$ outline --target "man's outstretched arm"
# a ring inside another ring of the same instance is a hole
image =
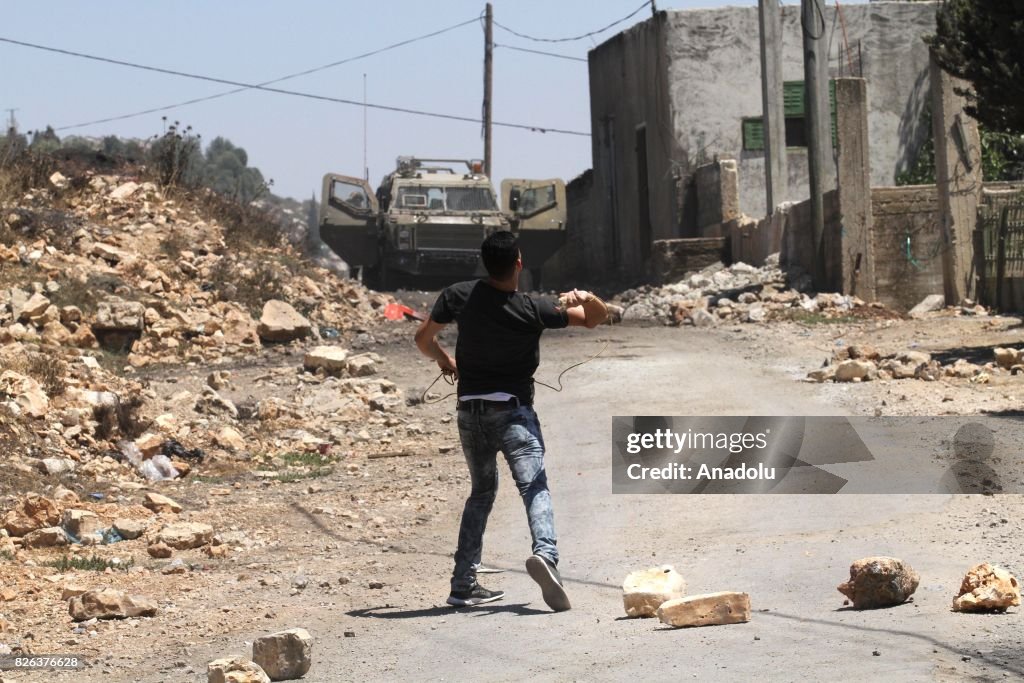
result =
[[[415,334],[415,342],[421,353],[435,361],[443,372],[452,373],[457,377],[457,367],[453,357],[441,347],[437,339],[437,335],[445,326],[429,318],[422,322]]]
[[[560,303],[565,306],[570,326],[584,326],[592,329],[606,321],[608,317],[607,308],[602,300],[589,292],[575,289],[559,296]]]

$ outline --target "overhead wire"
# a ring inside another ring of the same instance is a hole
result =
[[[578,57],[543,51],[496,43],[494,43],[494,48],[502,48],[520,52],[528,53],[575,61],[587,63],[587,59]]]
[[[516,31],[494,20],[494,25],[517,37],[536,42],[553,43],[571,42],[581,40],[602,33],[627,20],[630,19],[651,4],[652,0],[647,0],[635,10],[626,16],[614,21],[606,26],[599,29],[576,36],[557,38],[545,38],[533,36]]]
[[[322,71],[359,60],[443,34],[476,22],[475,18],[451,26],[395,43],[357,55],[256,84],[262,87]],[[172,104],[147,109],[127,114],[108,117],[86,122],[58,127],[54,130],[66,130],[133,118],[154,113],[171,110],[180,107],[216,99],[250,90],[250,87],[242,87],[206,96],[195,98]]]
[[[481,118],[435,112],[396,106],[371,103],[343,98],[291,90],[226,79],[131,62],[22,41],[0,36],[0,42],[111,64],[153,72],[234,86],[239,88],[256,90],[328,102],[441,119],[475,123],[483,123]],[[590,133],[544,126],[496,121],[491,121],[493,126],[524,130],[533,132],[548,133],[590,137]]]

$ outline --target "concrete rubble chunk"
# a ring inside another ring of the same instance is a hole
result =
[[[973,566],[967,573],[962,582],[959,593],[953,602],[953,610],[959,612],[1003,612],[1010,607],[1020,605],[1020,585],[1016,578],[1005,569],[999,566],[986,563]]]
[[[157,541],[166,545],[171,548],[181,550],[197,548],[210,543],[213,535],[213,528],[208,524],[189,522],[168,524],[160,530],[157,536]]]
[[[654,617],[659,606],[666,601],[682,597],[685,592],[685,582],[682,576],[670,564],[632,572],[623,581],[623,601],[626,614],[630,617]]]
[[[351,358],[347,362],[347,368],[350,375],[354,377],[368,376],[376,373],[375,362],[369,355],[362,354]]]
[[[94,513],[88,510],[72,509],[68,509],[63,512],[62,526],[68,533],[80,540],[88,536],[93,536],[96,532],[101,530],[101,525],[99,517]]]
[[[148,432],[135,439],[134,443],[144,457],[149,458],[160,453],[164,442],[164,437],[158,434]]]
[[[909,311],[910,318],[919,318],[923,317],[928,313],[942,310],[945,306],[945,297],[941,294],[934,294],[926,297]]]
[[[269,300],[264,305],[257,329],[258,335],[263,341],[276,342],[286,342],[306,337],[311,333],[311,323],[286,302],[278,300]]]
[[[329,374],[335,374],[340,373],[346,369],[346,360],[348,357],[348,351],[343,348],[335,346],[319,346],[306,353],[304,360],[304,369],[314,372],[319,369],[322,369]]]
[[[158,513],[165,512],[176,513],[180,513],[183,509],[179,503],[168,497],[158,493],[152,492],[147,492],[144,499],[143,504],[145,507]]]
[[[126,301],[116,297],[111,297],[97,304],[96,320],[92,325],[93,331],[126,331],[141,332],[144,328],[144,322],[145,306],[141,303],[134,301]]]
[[[52,186],[57,189],[65,189],[68,185],[68,179],[62,174],[58,170],[49,177],[49,181]]]
[[[133,540],[142,536],[145,532],[148,526],[146,522],[142,520],[126,519],[116,519],[111,527],[122,537],[127,540]]]
[[[39,293],[35,293],[25,302],[21,310],[21,319],[32,319],[37,318],[42,315],[50,307],[51,303],[46,297]]]
[[[0,375],[0,394],[6,394],[14,398],[14,403],[22,413],[32,418],[45,418],[49,410],[49,398],[37,380],[20,374],[13,371],[7,370]]]
[[[910,565],[896,558],[879,556],[858,559],[851,565],[849,580],[838,586],[838,591],[849,598],[855,609],[866,609],[893,606],[907,601],[919,585],[920,576]]]
[[[209,663],[207,670],[208,683],[270,683],[271,679],[259,665],[243,657],[239,656],[215,660]]]
[[[132,196],[139,188],[139,184],[132,181],[128,181],[120,185],[108,194],[110,198],[116,200],[125,200]]]
[[[994,362],[1000,367],[1007,370],[1011,369],[1016,365],[1021,363],[1022,359],[1022,351],[1010,348],[994,348]]]
[[[91,590],[69,599],[68,603],[70,615],[74,621],[84,621],[90,619],[106,619],[127,618],[143,616],[154,616],[157,612],[157,604],[152,600],[142,596],[131,596],[124,592],[109,588]]]
[[[834,378],[836,382],[868,381],[877,378],[877,368],[874,363],[866,360],[846,360],[837,365]]]
[[[253,641],[253,661],[265,671],[272,681],[290,680],[300,678],[308,672],[312,663],[312,651],[313,639],[305,629],[293,628],[258,638]]]
[[[22,538],[22,548],[43,548],[63,546],[70,544],[70,540],[67,534],[63,528],[55,526],[38,529],[30,532]]]
[[[134,261],[135,257],[132,253],[114,246],[103,243],[95,243],[91,249],[90,254],[103,260],[112,265],[124,262],[128,263]]]
[[[217,434],[215,438],[216,443],[224,448],[235,451],[241,451],[245,450],[247,445],[245,439],[239,431],[229,426],[224,426]]]
[[[748,622],[751,616],[750,599],[748,593],[736,592],[716,592],[673,599],[662,604],[657,611],[657,616],[662,623],[676,627],[706,626],[732,624]]]
[[[56,526],[61,520],[61,512],[58,506],[51,500],[35,493],[29,493],[17,502],[14,508],[8,511],[3,519],[3,528],[12,536],[19,537],[40,528]]]

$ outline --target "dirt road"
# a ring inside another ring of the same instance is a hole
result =
[[[744,359],[752,350],[736,331],[617,327],[590,334],[572,331],[545,336],[540,380],[611,342],[605,356],[568,374],[563,394],[540,390],[537,407],[544,429],[563,560],[562,569],[575,609],[552,615],[522,567],[530,546],[523,510],[506,476],[486,537],[485,560],[508,571],[485,579],[485,585],[507,591],[504,601],[459,611],[443,607],[462,492],[452,491],[450,511],[431,530],[430,548],[402,556],[392,569],[433,591],[428,598],[411,600],[394,593],[355,607],[341,622],[318,625],[319,656],[313,680],[625,680],[828,680],[996,680],[1024,677],[1020,614],[974,616],[951,613],[949,606],[965,570],[976,561],[989,560],[1019,567],[1020,498],[875,495],[799,496],[627,496],[610,494],[610,417],[617,414],[836,414],[836,409],[820,399],[821,387],[792,381],[803,373],[777,354],[774,367]],[[630,570],[670,562],[687,578],[689,593],[736,590],[750,592],[755,616],[747,625],[671,631],[653,621],[622,618],[620,582]],[[923,579],[914,601],[894,609],[858,612],[845,609],[835,586],[846,578],[850,561],[870,554],[902,557],[920,571]],[[358,629],[357,639],[343,639],[343,630]],[[449,408],[429,407],[439,418]]]
[[[799,381],[838,331],[811,334],[801,326],[726,326],[708,330],[621,325],[592,331],[568,330],[545,334],[538,379],[552,384],[561,369],[608,346],[602,356],[566,374],[563,393],[537,390],[565,578],[574,609],[553,615],[523,568],[530,546],[524,511],[506,475],[485,537],[485,561],[507,571],[483,578],[486,586],[507,591],[504,601],[460,611],[444,606],[458,521],[468,484],[449,401],[400,409],[392,444],[419,443],[409,457],[370,459],[356,449],[323,478],[268,482],[247,469],[163,485],[160,490],[185,505],[187,519],[211,523],[230,548],[226,558],[210,560],[196,551],[182,552],[188,573],[167,575],[163,562],[148,560],[142,545],[132,551],[139,569],[117,578],[122,589],[158,598],[161,612],[153,619],[98,622],[82,634],[70,620],[58,590],[38,592],[26,619],[38,652],[78,652],[95,663],[79,673],[4,673],[3,681],[205,681],[207,661],[250,652],[252,639],[283,628],[306,627],[316,641],[308,682],[420,680],[695,680],[758,681],[849,680],[951,681],[1024,679],[1024,630],[1018,609],[1002,615],[955,615],[949,608],[965,570],[982,561],[1001,564],[1021,576],[1021,496],[862,495],[780,496],[612,495],[610,424],[612,415],[760,415],[870,414],[885,391],[922,392],[928,388],[814,384]],[[688,594],[734,589],[751,594],[753,620],[739,625],[673,631],[652,620],[624,619],[620,586],[628,571],[672,563],[686,579]],[[923,577],[913,601],[896,608],[861,612],[844,609],[836,585],[845,580],[854,558],[888,554],[907,560]],[[436,376],[436,367],[420,358],[398,322],[379,348],[388,378],[414,396]],[[235,368],[236,381],[247,391],[258,391],[260,376],[295,373],[295,352],[268,357],[257,368]],[[168,393],[197,380],[185,366],[153,386]],[[305,387],[306,400],[330,406],[328,384]],[[102,547],[106,553],[124,553],[128,543]],[[103,577],[80,577],[75,582],[102,583]]]

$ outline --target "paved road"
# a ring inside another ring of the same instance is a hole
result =
[[[405,556],[406,575],[437,589],[435,602],[354,606],[361,631],[359,639],[342,639],[343,625],[322,624],[317,634],[319,655],[308,680],[626,680],[851,681],[1002,680],[1024,678],[1020,613],[980,616],[953,614],[948,608],[967,566],[985,559],[1020,566],[1019,544],[987,532],[988,515],[1021,510],[1019,498],[956,497],[935,495],[737,496],[612,495],[611,491],[610,420],[616,414],[737,415],[835,414],[816,386],[796,382],[785,358],[759,359],[730,331],[616,327],[595,333],[573,330],[545,335],[540,380],[553,378],[560,368],[595,352],[604,338],[612,341],[604,356],[568,374],[563,394],[540,390],[537,407],[544,428],[565,579],[575,609],[552,615],[523,568],[530,542],[523,509],[506,475],[486,537],[485,560],[508,571],[485,579],[485,586],[506,590],[504,601],[461,611],[443,607],[462,492],[452,493],[452,514],[423,536],[438,547]],[[689,593],[735,590],[750,592],[754,614],[750,624],[696,629],[669,630],[653,620],[624,619],[619,586],[628,571],[670,562],[686,577]],[[859,612],[845,609],[835,586],[846,578],[851,560],[867,555],[893,555],[909,561],[923,576],[914,601],[897,608]]]

